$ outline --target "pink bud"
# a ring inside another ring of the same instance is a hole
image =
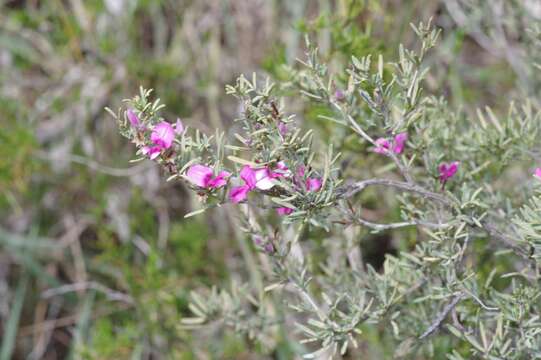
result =
[[[174,131],[172,126],[167,122],[161,122],[155,126],[151,134],[151,141],[155,144],[162,147],[164,149],[170,148],[173,142],[174,138]]]
[[[130,122],[131,126],[136,127],[136,128],[140,126],[140,121],[137,115],[130,109],[127,110],[127,115],[128,119]]]
[[[408,138],[408,134],[405,132],[403,133],[398,134],[394,137],[393,148],[393,152],[397,154],[401,154],[404,150],[405,144]]]
[[[277,126],[280,133],[284,138],[286,136],[288,131],[286,123],[280,121]]]
[[[536,168],[534,174],[534,175],[537,179],[541,180],[541,168]]]
[[[337,101],[341,101],[345,99],[345,93],[340,89],[338,89],[336,90],[334,95]]]
[[[280,207],[276,209],[277,214],[281,216],[283,216],[291,214],[293,211],[293,209],[286,207]]]
[[[311,192],[315,192],[320,190],[322,185],[322,180],[318,178],[310,178],[306,180],[306,188]]]

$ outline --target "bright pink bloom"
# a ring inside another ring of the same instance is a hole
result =
[[[163,149],[167,149],[170,148],[173,142],[175,135],[173,127],[167,122],[163,121],[156,125],[155,125],[151,134],[151,141],[155,144],[159,146]]]
[[[190,182],[200,187],[205,188],[219,188],[225,186],[227,182],[227,179],[230,175],[230,173],[226,171],[222,171],[216,176],[214,176],[214,172],[212,168],[204,165],[197,164],[192,166],[187,170],[186,176]]]
[[[376,147],[373,148],[373,151],[379,154],[386,154],[391,146],[388,140],[384,138],[377,138],[379,139],[375,140]]]
[[[408,134],[405,132],[397,134],[394,138],[393,147],[393,152],[397,154],[401,154],[404,150],[405,144],[408,138]]]
[[[306,188],[311,192],[316,192],[320,190],[322,185],[322,180],[318,178],[308,178],[306,181]]]
[[[185,130],[182,122],[179,117],[177,120],[175,126],[175,133],[178,135],[182,134],[184,131]]]
[[[240,172],[240,177],[245,183],[245,185],[235,187],[231,189],[230,194],[230,198],[232,202],[237,203],[243,201],[247,198],[248,193],[256,188],[262,190],[267,190],[271,189],[275,185],[272,181],[273,173],[266,167],[258,169],[254,169],[248,165],[244,165]]]
[[[445,184],[447,180],[451,178],[455,175],[458,170],[459,162],[455,161],[448,164],[449,163],[441,163],[438,168],[439,174],[440,174],[439,179],[442,184]]]
[[[403,152],[408,136],[406,132],[400,133],[395,136],[392,143],[387,139],[383,138],[379,138],[375,141],[376,147],[373,148],[373,151],[380,154],[387,154],[390,149],[396,154],[400,154]]]
[[[291,214],[293,211],[293,209],[286,207],[280,207],[276,209],[278,215],[283,216]]]
[[[534,174],[534,176],[540,180],[541,180],[541,168],[536,168]]]
[[[151,160],[153,160],[158,157],[161,152],[162,148],[161,147],[156,145],[157,146],[143,146],[142,148],[142,152],[144,155],[148,155]]]

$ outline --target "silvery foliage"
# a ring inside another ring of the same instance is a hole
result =
[[[243,109],[234,143],[227,144],[223,133],[208,137],[197,131],[186,131],[167,154],[157,159],[171,174],[169,181],[181,180],[188,165],[199,162],[237,174],[240,165],[272,165],[282,160],[293,170],[304,165],[309,174],[324,179],[320,192],[310,192],[281,177],[274,188],[251,195],[247,203],[236,205],[227,203],[227,189],[197,190],[203,207],[190,216],[215,205],[238,208],[242,230],[253,242],[253,248],[260,253],[256,259],[244,253],[252,282],[240,286],[234,282],[229,289],[194,292],[190,306],[193,317],[181,319],[182,328],[229,327],[270,347],[283,329],[295,329],[306,358],[338,357],[349,351],[353,353],[366,332],[376,327],[385,329],[384,340],[394,345],[394,357],[413,357],[417,354],[434,355],[437,340],[447,336],[453,350],[446,356],[454,360],[471,358],[502,359],[541,358],[540,280],[541,238],[541,193],[535,190],[541,183],[531,175],[538,152],[541,125],[541,113],[535,102],[525,97],[510,104],[507,116],[497,116],[489,107],[479,111],[476,120],[451,110],[444,98],[423,93],[423,82],[430,70],[422,64],[425,56],[436,43],[439,32],[422,23],[412,27],[420,39],[417,51],[399,47],[397,62],[387,62],[381,57],[351,58],[341,95],[337,96],[338,79],[319,58],[317,49],[308,43],[308,51],[299,68],[289,69],[292,81],[276,85],[241,76],[236,83],[225,90],[238,99]],[[312,130],[300,130],[279,94],[283,90],[298,92],[327,110],[320,118],[333,124],[330,137],[319,140]],[[364,262],[359,242],[374,241],[370,234],[394,231],[410,242],[395,256],[388,254],[380,270]],[[405,153],[381,155],[372,152],[376,137],[390,137],[406,130],[410,136]],[[159,102],[149,102],[149,92],[145,91],[127,103],[139,112],[143,121],[152,124],[160,120]],[[438,178],[438,164],[454,160],[460,161],[459,173],[443,186]],[[124,113],[117,113],[122,135],[144,143],[128,124]],[[294,209],[290,215],[278,218],[272,209],[278,206]],[[322,244],[310,238],[320,228],[326,232]],[[279,121],[289,125],[286,136],[278,127]],[[376,161],[385,161],[385,167],[374,170]],[[380,215],[397,207],[400,214]]]

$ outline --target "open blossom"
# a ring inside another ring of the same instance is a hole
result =
[[[254,169],[248,165],[244,165],[240,172],[240,176],[245,184],[237,187],[233,187],[230,192],[230,198],[232,202],[237,203],[245,200],[249,192],[255,189],[266,190],[270,189],[275,185],[272,181],[273,177],[273,173],[266,167],[258,169]]]
[[[231,174],[226,171],[222,171],[218,173],[215,177],[213,169],[207,166],[199,164],[191,166],[188,170],[186,174],[187,179],[192,183],[200,187],[205,188],[219,188],[225,186],[227,183],[227,179]]]
[[[283,216],[291,214],[293,211],[293,209],[286,207],[280,207],[276,209],[277,214],[281,216]]]
[[[378,138],[375,142],[376,146],[373,149],[374,152],[381,154],[386,154],[390,149],[396,154],[401,154],[403,151],[408,137],[407,133],[403,132],[405,133],[400,133],[395,136],[392,143],[388,140],[384,138]]]
[[[167,149],[171,147],[175,136],[174,128],[167,122],[163,121],[154,126],[153,130],[150,137],[152,142],[163,149]]]
[[[538,179],[541,180],[541,168],[536,168],[534,172],[534,176]]]
[[[456,173],[458,169],[459,163],[458,161],[455,161],[448,164],[449,163],[441,163],[438,168],[439,174],[440,174],[439,179],[442,184],[445,184],[447,180],[453,177]]]

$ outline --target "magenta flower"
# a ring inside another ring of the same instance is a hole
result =
[[[444,184],[451,178],[455,175],[458,170],[459,162],[455,161],[448,164],[449,163],[441,163],[438,168],[439,174],[440,174],[439,179],[443,186]]]
[[[374,152],[381,154],[387,154],[390,149],[396,154],[400,154],[403,152],[408,136],[406,132],[404,132],[396,135],[393,140],[392,143],[388,140],[384,138],[378,138],[375,142],[376,146],[373,149]]]
[[[281,161],[276,164],[276,169],[272,171],[271,177],[274,178],[285,177],[287,178],[291,176],[291,172],[287,166],[284,161]]]
[[[151,141],[155,144],[163,149],[167,149],[171,147],[175,136],[174,128],[167,122],[163,121],[156,125],[155,125],[151,134]]]
[[[283,138],[284,137],[286,136],[288,131],[287,124],[281,121],[280,121],[277,126],[279,131]]]
[[[218,175],[214,176],[214,172],[212,168],[204,165],[197,164],[191,166],[188,170],[186,174],[187,179],[192,183],[202,188],[219,188],[225,186],[227,183],[227,179],[231,174],[226,171],[222,171],[218,173]]]
[[[396,154],[400,154],[403,152],[406,142],[408,138],[408,134],[405,132],[397,134],[394,138],[393,147],[392,151]]]
[[[386,154],[391,146],[389,141],[387,139],[383,138],[377,138],[379,139],[375,140],[376,147],[373,148],[373,151],[379,154]]]
[[[541,180],[541,168],[536,168],[534,172],[534,176],[538,179]]]
[[[156,145],[157,146],[143,146],[141,149],[143,154],[149,156],[150,159],[153,160],[159,156],[162,150],[162,148],[161,147]]]
[[[280,207],[276,209],[277,214],[281,216],[283,216],[291,214],[293,211],[293,209],[286,207]]]
[[[322,185],[322,180],[318,178],[308,178],[306,181],[306,188],[311,192],[315,192],[320,190]]]
[[[138,128],[141,126],[140,120],[139,119],[137,115],[130,109],[127,110],[127,115],[128,119],[130,122],[131,126]]]
[[[248,165],[244,165],[240,172],[240,176],[245,184],[237,187],[233,187],[230,192],[230,198],[232,202],[237,203],[246,200],[248,193],[254,189],[267,190],[271,189],[274,185],[272,181],[273,175],[270,170],[266,167],[258,169],[254,169]]]
[[[345,99],[345,94],[341,89],[337,89],[334,94],[335,97],[337,101],[341,101]]]

